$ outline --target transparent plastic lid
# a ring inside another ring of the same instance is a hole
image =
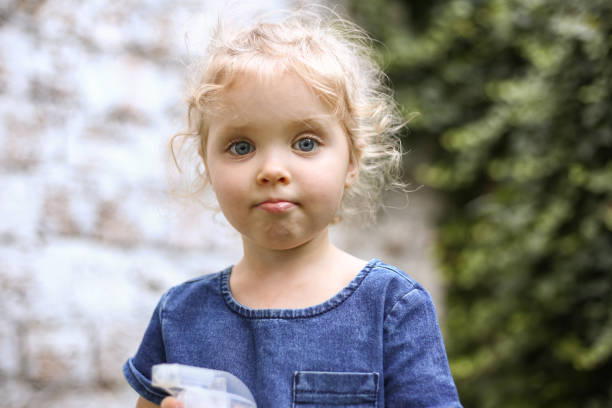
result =
[[[256,408],[255,401],[248,387],[236,377],[228,372],[178,364],[159,364],[152,367],[152,382],[154,386],[161,388],[180,400],[186,408],[207,408],[211,407],[228,408]]]

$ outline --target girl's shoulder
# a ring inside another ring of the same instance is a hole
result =
[[[421,303],[432,303],[431,295],[424,287],[408,274],[396,266],[390,265],[382,261],[375,259],[370,263],[371,269],[368,274],[368,279],[363,280],[367,287],[367,291],[371,293],[383,296],[385,305],[385,315],[397,306],[407,301]]]
[[[369,275],[370,280],[373,284],[382,285],[391,290],[403,292],[415,290],[424,290],[422,286],[417,281],[404,271],[397,267],[386,263],[378,259],[374,259],[368,264],[372,266]]]
[[[160,303],[163,309],[176,305],[192,302],[213,296],[218,296],[221,292],[221,280],[223,275],[229,273],[231,266],[221,271],[214,273],[205,274],[195,278],[190,279],[172,287],[165,292],[162,296]]]

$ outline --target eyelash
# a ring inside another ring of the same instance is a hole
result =
[[[320,140],[318,138],[310,136],[305,136],[300,138],[292,144],[292,148],[293,148],[300,151],[304,153],[311,153],[317,150],[321,144]],[[314,146],[312,150],[302,150],[296,147],[300,142],[301,142],[305,140],[309,140],[314,143]]]
[[[322,144],[319,138],[311,135],[300,137],[299,139],[292,143],[291,147],[303,153],[311,153],[316,151],[320,146]],[[245,140],[236,140],[229,143],[226,149],[229,153],[235,156],[245,156],[249,154],[256,150],[254,145],[250,142]],[[314,145],[312,150],[303,150],[296,146],[304,140],[310,140]],[[249,152],[239,153],[235,150],[236,146],[243,143],[249,145]]]
[[[255,150],[255,147],[250,142],[243,140],[236,140],[238,141],[234,141],[229,144],[227,149],[232,155],[237,156],[244,156],[250,153]],[[237,145],[241,144],[242,143],[247,144],[250,148],[249,152],[242,154],[237,153],[234,149]]]

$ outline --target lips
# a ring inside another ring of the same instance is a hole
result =
[[[264,211],[271,213],[283,213],[289,211],[298,205],[293,202],[281,199],[270,199],[263,202],[259,203],[256,207]]]

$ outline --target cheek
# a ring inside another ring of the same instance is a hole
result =
[[[321,204],[331,207],[335,207],[339,206],[343,196],[346,179],[346,168],[335,162],[328,166],[312,166],[302,181],[303,187],[313,194]]]
[[[213,164],[213,166],[207,169],[207,177],[211,187],[216,196],[219,203],[223,206],[225,200],[231,198],[232,194],[232,186],[235,186],[235,180],[231,180],[231,172],[222,170],[218,168]]]
[[[211,184],[213,191],[217,197],[220,202],[230,200],[235,197],[240,195],[240,189],[238,188],[238,184],[235,179],[232,179],[231,175],[227,173],[215,174],[213,173],[210,178]]]

